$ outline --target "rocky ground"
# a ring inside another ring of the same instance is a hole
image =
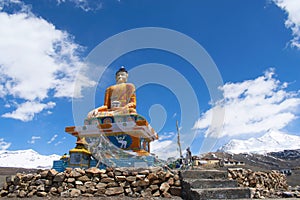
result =
[[[264,171],[277,170],[279,171],[283,169],[288,169],[292,170],[292,174],[289,176],[287,176],[287,182],[289,186],[295,187],[300,185],[300,155],[297,157],[294,156],[292,160],[288,155],[284,160],[282,157],[276,157],[277,154],[269,154],[265,155],[255,154],[230,154],[222,152],[217,152],[215,153],[214,153],[218,158],[223,159],[221,158],[231,159],[239,161],[243,161],[245,164],[245,166],[241,166],[246,169],[250,169],[254,171]],[[224,171],[227,168],[223,168]]]
[[[300,168],[299,166],[300,160],[299,158],[292,160],[286,160],[278,158],[272,157],[268,157],[253,155],[225,155],[223,153],[219,153],[224,155],[217,155],[220,157],[226,157],[237,160],[244,161],[247,165],[242,167],[246,169],[251,169],[254,171],[265,171],[277,169],[276,170],[287,168],[292,169],[293,172],[291,176],[287,176],[287,181],[288,185],[295,187],[300,184]],[[0,187],[2,188],[3,185],[7,176],[11,175],[15,175],[17,173],[33,173],[37,171],[37,169],[12,168],[5,167],[0,167]],[[138,198],[126,197],[114,196],[116,197],[80,197],[76,199],[109,199],[114,200],[121,199],[125,200],[140,199],[169,199],[171,198],[155,197],[142,197]],[[182,199],[181,197],[173,196],[172,199],[178,199],[176,200]],[[51,199],[70,199],[68,198],[61,198],[51,197]],[[38,197],[34,197],[30,199],[42,199],[44,198]],[[0,199],[6,199],[5,197]],[[225,170],[224,168],[220,170]],[[288,199],[293,199],[292,197]]]
[[[0,167],[0,185],[2,189],[2,187],[5,181],[7,176],[11,175],[15,175],[17,173],[33,173],[37,171],[36,169],[32,169],[12,168],[8,168]],[[155,197],[144,197],[136,198],[124,196],[125,197],[116,196],[112,196],[114,197],[79,197],[75,199],[86,199],[91,200],[97,199],[118,200],[131,200],[135,199],[140,200],[158,200],[169,199],[171,198]],[[42,198],[40,197],[33,197],[29,199],[35,200],[46,199],[50,199],[49,197]],[[66,200],[70,199],[74,199],[75,198],[67,198],[55,197],[51,197],[51,199],[66,199]],[[171,199],[179,200],[183,198],[177,196],[173,196]],[[3,197],[0,199],[10,199],[12,198]],[[293,198],[287,198],[290,200],[297,199]],[[277,199],[280,200],[284,200],[282,199]]]
[[[20,168],[4,167],[0,167],[0,187],[2,188],[3,185],[7,176],[11,175],[15,175],[17,173],[33,173],[37,171],[37,169],[30,169]]]
[[[287,183],[286,176],[277,171],[274,170],[266,172],[258,171],[253,171],[249,169],[240,169],[237,168],[233,169],[228,169],[228,176],[229,180],[237,180],[239,187],[250,187],[252,192],[252,196],[257,199],[267,198],[289,197],[293,197],[300,198],[300,187],[291,188]]]
[[[177,196],[179,194],[176,189],[174,196],[173,194],[175,189],[179,188],[180,182],[177,172],[166,171],[161,168],[139,169],[108,168],[105,170],[100,170],[96,168],[91,168],[87,170],[77,169],[69,169],[64,172],[59,173],[54,170],[41,170],[27,169],[5,168],[0,168],[1,184],[5,189],[1,191],[1,196],[13,198],[22,197],[29,197],[32,199],[40,199],[40,197],[62,199],[68,199],[71,197],[81,199],[155,199],[164,199],[164,197],[174,199],[181,199],[181,197]]]

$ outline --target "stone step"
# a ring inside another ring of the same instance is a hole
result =
[[[193,200],[200,199],[198,200],[207,199],[246,199],[251,197],[251,193],[249,188],[210,188],[208,189],[191,189],[191,193],[190,194],[189,199]]]
[[[238,187],[237,181],[233,180],[219,179],[183,179],[183,183],[184,182],[190,185],[190,188],[198,189],[211,188],[233,188]]]
[[[184,170],[180,172],[183,179],[187,178],[198,179],[227,179],[228,175],[228,173],[227,171],[213,170]]]

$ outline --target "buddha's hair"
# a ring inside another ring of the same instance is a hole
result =
[[[116,72],[116,76],[119,72],[126,72],[128,75],[128,73],[124,66],[123,66]]]

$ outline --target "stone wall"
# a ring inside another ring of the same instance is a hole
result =
[[[228,169],[228,178],[232,180],[236,180],[241,187],[248,187],[253,188],[252,191],[252,198],[258,198],[282,196],[283,192],[288,190],[288,186],[287,181],[285,175],[282,174],[278,171],[272,171],[266,172],[256,171],[256,172],[249,169],[237,168],[231,168],[233,169]]]
[[[101,170],[97,168],[92,168],[84,170],[77,168],[74,169],[68,168],[63,172],[60,173],[53,169],[49,170],[40,170],[36,173],[30,174],[24,174],[18,173],[13,176],[7,177],[0,194],[1,197],[7,197],[20,198],[37,196],[42,197],[50,196],[63,197],[98,197],[113,196],[117,195],[121,196],[140,197],[172,197],[172,195],[181,196],[181,185],[179,175],[177,171],[172,171],[158,167],[153,167],[145,169],[121,168],[108,168],[105,170]]]

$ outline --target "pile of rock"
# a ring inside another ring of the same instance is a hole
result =
[[[42,197],[50,196],[71,197],[88,197],[111,196],[115,195],[135,197],[172,197],[172,195],[180,196],[181,192],[181,184],[179,175],[177,171],[164,170],[162,167],[153,167],[147,169],[109,168],[102,170],[95,168],[85,169],[76,168],[74,169],[68,168],[63,172],[58,172],[54,169],[48,170],[42,170],[32,174],[24,174],[18,173],[15,175],[7,178],[0,193],[1,197],[7,196],[8,197],[20,198],[37,196]]]
[[[232,169],[228,169],[228,178],[231,180],[235,180],[238,182],[239,186],[253,188],[252,193],[252,198],[275,197],[282,196],[283,192],[288,190],[288,186],[287,181],[285,175],[282,174],[278,171],[273,170],[268,172],[254,171],[247,169],[238,168],[234,168]]]
[[[292,198],[292,197],[296,198],[300,198],[300,186],[295,186],[297,187],[289,187],[289,191],[286,191],[282,193],[282,197],[287,198]]]

